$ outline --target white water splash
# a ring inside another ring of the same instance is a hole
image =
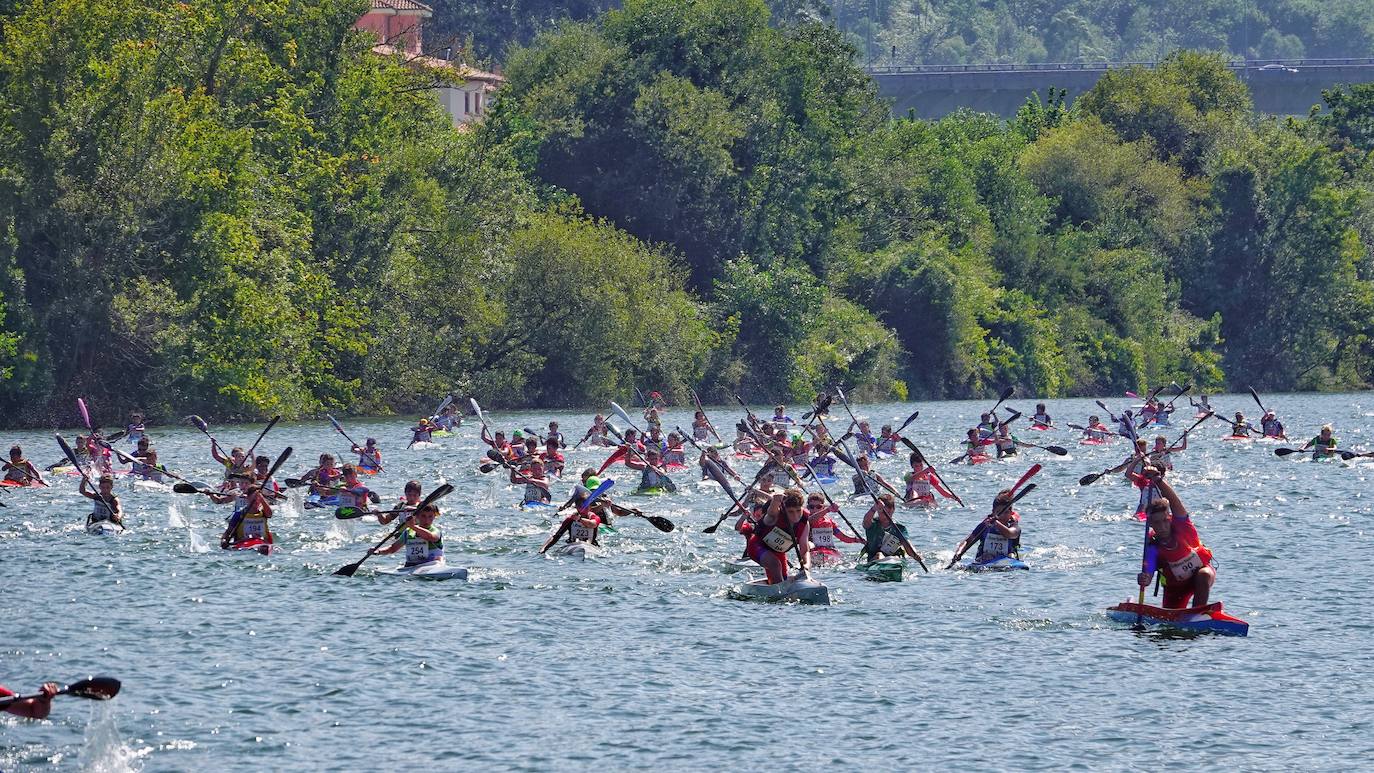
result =
[[[209,546],[196,534],[189,521],[182,512],[179,503],[169,503],[169,514],[168,523],[170,528],[185,528],[188,536],[187,550],[191,553],[205,553],[209,551]]]
[[[137,764],[146,753],[131,748],[125,744],[119,734],[112,701],[96,701],[91,704],[91,712],[79,758],[79,769],[92,773],[121,773],[138,770]]]

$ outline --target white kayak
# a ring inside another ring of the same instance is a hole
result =
[[[605,554],[604,549],[587,541],[575,541],[563,544],[554,550],[555,555],[563,556],[579,560],[595,559]]]
[[[409,450],[415,450],[438,449],[443,447],[438,443],[427,441],[418,441],[409,445]]]
[[[421,564],[410,566],[403,565],[392,568],[379,570],[380,574],[402,577],[410,579],[439,580],[457,579],[462,580],[468,580],[468,568],[449,565],[442,559]]]
[[[760,568],[756,561],[748,558],[737,558],[729,560],[725,563],[724,568],[727,573],[735,573],[741,571],[752,571]]]
[[[123,534],[127,529],[111,521],[97,521],[86,525],[85,530],[87,534],[98,536],[117,536]]]
[[[156,481],[148,479],[135,478],[130,476],[128,488],[133,491],[139,491],[155,493],[168,493],[172,492],[172,486],[166,483]]]
[[[795,575],[780,583],[768,584],[765,579],[752,580],[731,588],[729,593],[738,598],[748,600],[775,601],[793,601],[805,604],[830,605],[831,601],[828,586],[806,575]]]

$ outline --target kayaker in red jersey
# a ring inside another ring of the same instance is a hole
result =
[[[1145,565],[1138,577],[1140,587],[1147,587],[1158,571],[1164,583],[1163,607],[1174,609],[1185,608],[1190,606],[1206,606],[1216,577],[1211,551],[1203,545],[1187,510],[1172,487],[1164,478],[1164,472],[1156,466],[1146,466],[1141,474],[1161,494],[1149,503],[1146,513],[1150,534],[1145,553]]]
[[[50,712],[52,698],[56,696],[60,689],[56,683],[44,683],[40,688],[42,696],[12,703],[4,707],[4,710],[14,715],[30,719],[45,719]],[[18,694],[0,684],[0,698],[10,697]]]
[[[736,530],[747,537],[746,555],[765,569],[768,584],[776,584],[784,581],[789,573],[788,552],[795,548],[799,550],[802,571],[809,571],[811,563],[810,548],[810,525],[804,506],[804,496],[800,490],[794,488],[782,493],[775,493],[769,502],[767,510],[756,522],[748,512],[740,517],[735,526]]]
[[[842,558],[835,541],[854,544],[862,544],[865,540],[849,535],[839,528],[829,514],[839,512],[838,507],[827,503],[822,494],[809,494],[806,505],[810,527],[809,535],[813,563],[821,565],[831,565],[839,563]]]

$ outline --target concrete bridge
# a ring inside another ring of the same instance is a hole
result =
[[[1050,87],[1066,89],[1070,100],[1091,88],[1105,71],[1133,66],[1154,67],[1154,62],[1117,63],[1065,63],[909,66],[868,68],[882,96],[893,101],[893,115],[904,116],[913,111],[918,118],[934,119],[963,108],[1011,117],[1033,92],[1043,94]],[[1307,115],[1312,106],[1321,103],[1321,91],[1337,85],[1374,82],[1374,58],[1350,59],[1233,61],[1227,65],[1249,85],[1257,111],[1279,115]]]

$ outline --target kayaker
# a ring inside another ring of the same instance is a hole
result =
[[[1262,435],[1267,438],[1282,439],[1287,439],[1284,429],[1284,425],[1278,420],[1274,411],[1268,410],[1264,414],[1261,420],[1261,425]]]
[[[880,435],[875,441],[875,450],[882,453],[891,455],[896,454],[900,436],[893,432],[891,425],[883,425],[880,430]]]
[[[245,450],[240,447],[233,447],[228,457],[223,455],[216,441],[212,439],[211,450],[212,458],[224,467],[224,480],[226,485],[220,486],[224,490],[228,490],[232,484],[231,478],[236,475],[242,476],[248,474],[251,469],[251,462],[247,459]]]
[[[503,431],[496,431],[494,436],[489,436],[487,427],[483,426],[478,438],[490,446],[504,457],[508,459],[513,458],[515,454]]]
[[[860,454],[855,461],[858,469],[851,477],[854,487],[853,495],[864,495],[870,493],[876,495],[893,488],[881,475],[870,469],[870,459],[866,455]]]
[[[145,435],[144,416],[139,412],[130,412],[128,422],[125,426],[126,438],[132,442],[136,442]]]
[[[542,461],[538,438],[532,435],[523,438],[523,442],[518,448],[517,458],[521,460],[538,460]]]
[[[910,543],[906,527],[896,522],[893,516],[895,509],[895,497],[889,493],[883,493],[864,515],[863,526],[865,533],[865,542],[862,554],[867,561],[874,562],[888,556],[899,556],[905,554],[918,559],[918,554]]]
[[[516,484],[524,484],[524,490],[522,502],[547,503],[551,501],[551,495],[541,462],[536,455],[525,459],[518,467],[512,467],[510,473],[510,482]]]
[[[547,426],[547,432],[545,438],[546,443],[550,440],[556,441],[559,450],[566,447],[565,439],[559,428],[559,423],[556,421],[550,421]]]
[[[1203,545],[1194,524],[1176,492],[1165,479],[1163,471],[1156,467],[1147,466],[1142,474],[1161,495],[1150,502],[1146,514],[1150,534],[1145,552],[1144,569],[1138,576],[1138,584],[1146,588],[1158,573],[1164,584],[1163,607],[1170,609],[1186,608],[1190,606],[1206,606],[1216,577],[1211,551]]]
[[[1307,442],[1300,450],[1313,449],[1313,461],[1337,455],[1338,440],[1333,436],[1333,428],[1331,424],[1325,424],[1321,429],[1318,436]]]
[[[1052,419],[1046,408],[1046,404],[1042,403],[1036,403],[1035,412],[1031,418],[1031,422],[1034,428],[1043,430],[1053,428]]]
[[[1231,437],[1250,437],[1254,428],[1245,420],[1243,412],[1236,412],[1234,421],[1230,422],[1232,428]]]
[[[359,454],[358,468],[369,474],[376,474],[382,470],[381,462],[382,456],[375,437],[367,437],[364,446],[360,447],[355,444],[351,446],[352,452]]]
[[[1137,513],[1143,511],[1148,503],[1157,496],[1149,481],[1141,474],[1145,467],[1150,464],[1150,455],[1147,440],[1138,437],[1133,444],[1133,453],[1111,471],[1119,472],[1139,490],[1138,501],[1136,508]]]
[[[749,456],[754,454],[758,449],[757,445],[745,429],[738,427],[736,439],[732,442],[735,453],[744,456]]]
[[[222,549],[227,549],[249,540],[258,540],[269,545],[275,542],[267,522],[273,515],[272,507],[258,486],[250,485],[244,492],[243,503],[230,519],[228,526],[221,537],[220,544]]]
[[[40,696],[10,703],[4,707],[4,711],[23,718],[39,720],[45,719],[50,713],[52,699],[57,695],[61,688],[56,683],[43,683],[39,689]],[[0,684],[0,698],[12,697],[18,694]]]
[[[392,509],[399,512],[380,512],[376,515],[379,525],[386,525],[402,515],[407,515],[414,510],[422,500],[422,486],[418,480],[410,480],[405,484],[402,497]]]
[[[267,455],[257,455],[254,461],[254,467],[252,475],[252,482],[262,490],[265,496],[271,500],[278,500],[286,498],[281,486],[270,476],[272,460]]]
[[[1135,427],[1135,419],[1133,413],[1130,409],[1126,409],[1120,417],[1108,415],[1117,426],[1116,433],[1133,441],[1137,439],[1137,435]]]
[[[657,430],[661,432],[661,421],[658,409],[654,407],[650,407],[644,413],[645,421],[649,432],[651,433]]]
[[[24,457],[21,445],[15,444],[9,451],[9,461],[3,464],[4,480],[29,485],[34,482],[46,486],[48,485],[34,465]]]
[[[97,483],[98,491],[92,492],[88,486],[88,478],[83,476],[78,488],[79,493],[94,502],[92,511],[88,516],[86,522],[87,527],[96,523],[109,521],[123,528],[124,524],[122,506],[118,497],[113,493],[114,477],[109,474],[102,474]]]
[[[433,502],[418,511],[406,514],[406,525],[399,537],[391,542],[387,547],[376,552],[382,555],[388,555],[405,549],[405,566],[410,567],[442,560],[444,556],[441,528],[435,525],[435,520],[440,514],[439,508]]]
[[[586,442],[590,439],[592,446],[605,446],[614,445],[614,443],[608,436],[605,417],[599,413],[594,416],[592,424],[588,429],[581,442]]]
[[[1195,409],[1198,418],[1208,413],[1212,413],[1213,410],[1209,403],[1208,395],[1202,394],[1198,401],[1193,401],[1190,397],[1189,402]]]
[[[837,548],[836,541],[853,544],[862,544],[864,540],[850,535],[841,530],[829,514],[839,512],[838,507],[827,503],[822,494],[814,493],[807,496],[806,509],[810,525],[809,537],[811,545],[812,563],[818,565],[831,565],[839,563],[843,557]]]
[[[146,436],[139,439],[136,443],[135,450],[129,455],[141,462],[151,448],[151,440]],[[133,467],[134,471],[137,471],[139,465],[135,464]]]
[[[333,490],[342,474],[335,466],[336,461],[332,454],[324,453],[319,458],[319,465],[310,476],[311,484],[309,489],[310,493],[326,497],[333,494]]]
[[[141,458],[143,460],[132,463],[130,474],[139,479],[163,483],[165,468],[158,463],[158,454],[156,450],[149,447]]]
[[[833,454],[828,440],[822,439],[817,441],[813,448],[814,456],[808,461],[817,476],[833,479],[835,478],[835,465],[837,461]]]
[[[1014,456],[1019,453],[1018,447],[1021,443],[1018,439],[1010,434],[1009,423],[1000,423],[997,434],[993,440],[993,445],[996,447],[998,459]]]
[[[461,416],[458,415],[456,406],[451,403],[443,408],[440,412],[429,419],[438,431],[454,432],[461,424]]]
[[[853,434],[861,454],[870,454],[876,450],[877,440],[872,434],[869,422],[865,421],[860,421],[857,425],[857,431]]]
[[[568,535],[567,543],[584,542],[599,546],[599,529],[602,523],[600,515],[589,509],[584,509],[581,505],[589,495],[589,492],[581,495],[577,510],[563,520],[558,528],[540,549],[539,554],[545,554],[564,534]]]
[[[1084,430],[1084,438],[1096,442],[1101,442],[1109,440],[1113,433],[1101,420],[1097,415],[1091,415],[1087,426]]]
[[[773,417],[769,420],[774,424],[785,424],[789,425],[795,423],[793,419],[786,415],[786,405],[779,404],[775,406]]]
[[[694,413],[692,425],[693,438],[698,441],[704,441],[708,440],[712,430],[710,423],[703,411],[699,410]]]
[[[671,432],[667,435],[663,458],[664,464],[685,467],[686,463],[685,450],[683,444],[683,439],[675,432]]]
[[[345,464],[341,469],[341,479],[336,493],[339,507],[349,507],[366,512],[371,512],[370,499],[374,496],[367,486],[360,481],[356,467],[352,464]]]
[[[1149,455],[1150,462],[1156,466],[1167,471],[1174,471],[1172,454],[1183,451],[1187,449],[1187,437],[1185,433],[1179,445],[1169,446],[1169,441],[1164,435],[1158,435],[1154,440],[1154,445]]]
[[[647,464],[643,466],[640,481],[637,492],[659,491],[665,487],[664,481],[667,477],[666,470],[663,465],[662,456],[656,448],[650,446],[644,453]]]
[[[710,446],[706,446],[698,462],[701,469],[701,480],[707,480],[711,478],[707,471],[707,460],[713,463],[726,475],[739,479],[738,475],[715,447]]]
[[[549,436],[545,442],[545,449],[543,453],[543,463],[546,477],[562,477],[565,467],[565,457],[560,448],[559,440],[553,436]]]
[[[1142,407],[1139,416],[1139,425],[1143,428],[1154,422],[1159,414],[1159,403],[1153,398],[1149,398]]]
[[[984,449],[991,441],[982,437],[980,428],[969,429],[966,439],[962,444],[966,450],[963,456],[969,464],[974,464],[988,461],[988,457]]]
[[[1014,494],[1009,488],[998,493],[994,499],[992,510],[955,549],[953,562],[957,561],[976,540],[979,547],[974,560],[974,564],[983,564],[1003,558],[1019,558],[1019,540],[1021,535],[1020,516],[1011,508]]]
[[[412,434],[411,445],[422,442],[432,442],[432,434],[438,428],[427,418],[421,418],[417,426],[411,428]]]
[[[742,515],[735,525],[736,531],[747,538],[746,555],[764,568],[768,584],[780,583],[787,579],[789,572],[788,552],[797,549],[800,555],[799,562],[802,572],[809,571],[811,565],[810,548],[810,525],[804,507],[804,494],[798,489],[793,488],[771,496],[766,512],[756,521],[748,514]]]
[[[112,474],[111,452],[97,431],[86,439],[87,455],[90,460],[92,470],[100,474]]]
[[[908,506],[920,506],[933,507],[936,503],[935,494],[938,493],[947,499],[953,499],[952,495],[942,487],[934,469],[919,451],[912,451],[909,457],[910,471],[903,477],[906,483],[905,502]]]
[[[657,449],[661,454],[666,450],[667,446],[666,439],[662,433],[661,428],[652,425],[648,431],[648,435],[643,439],[643,447]]]

